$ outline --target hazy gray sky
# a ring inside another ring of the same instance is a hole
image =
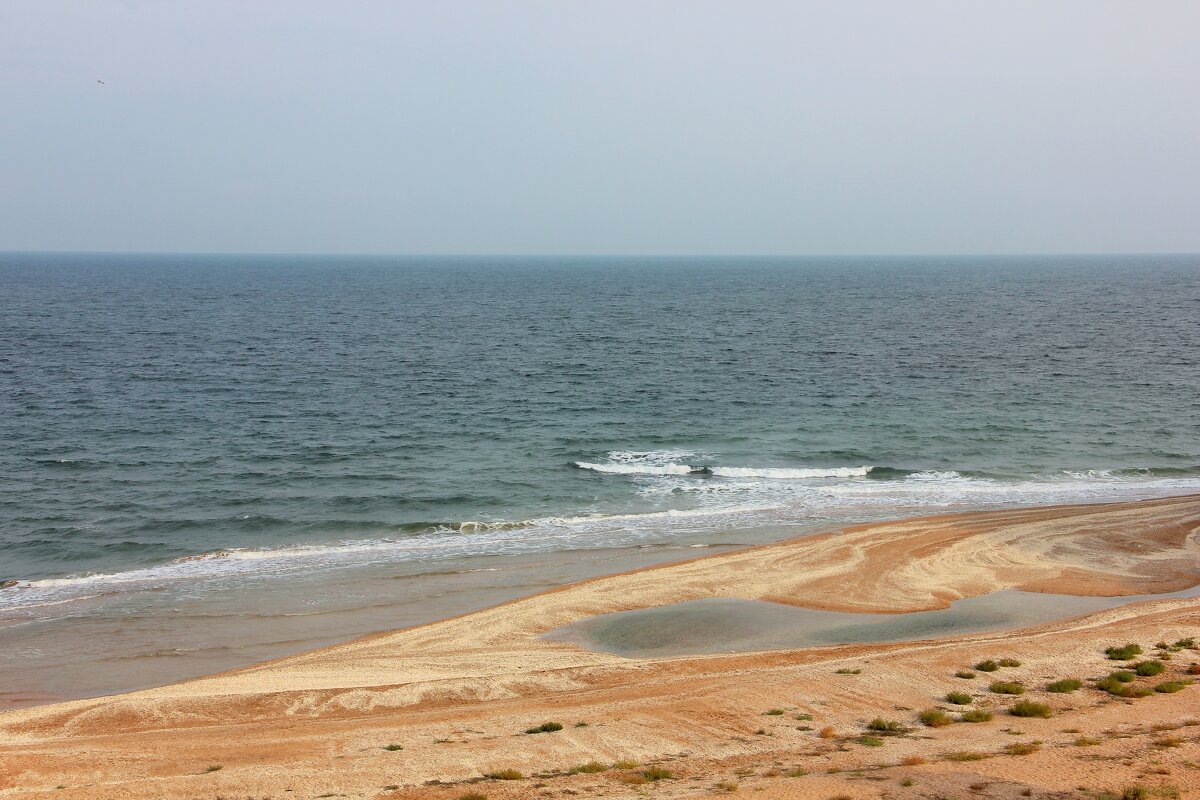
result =
[[[0,249],[442,253],[843,253],[1200,251],[1200,2],[1143,0],[724,2],[681,1],[415,2],[0,0]]]

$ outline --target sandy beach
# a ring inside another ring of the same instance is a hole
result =
[[[1094,596],[1162,594],[1200,585],[1200,495],[1157,500],[957,514],[873,524],[586,581],[444,621],[387,633],[226,673],[130,694],[23,709],[0,714],[0,797],[110,798],[523,797],[704,797],[749,791],[760,797],[1090,797],[1139,785],[1162,796],[1200,796],[1200,686],[1154,692],[1161,683],[1183,683],[1200,654],[1188,640],[1200,636],[1200,598],[1136,603],[1030,628],[928,641],[632,660],[538,637],[589,616],[707,598],[743,598],[810,608],[886,614],[944,608],[953,601],[1006,589]],[[1096,688],[1095,680],[1139,661],[1162,661],[1163,672],[1127,684],[1148,689],[1143,697],[1122,696]],[[918,715],[941,708],[948,722],[970,708],[992,713],[988,721],[925,725]],[[1144,652],[1129,662],[1105,657],[1106,647],[1137,642]],[[1050,716],[1017,717],[1010,710],[1021,699],[1047,705]],[[1044,686],[1067,677],[1083,681],[1077,691],[1051,694]],[[1023,684],[1021,697],[988,691],[994,681]],[[988,673],[972,666],[987,659],[1020,662]],[[525,733],[547,721],[563,725],[560,731]],[[970,695],[965,705],[945,700],[953,690]]]

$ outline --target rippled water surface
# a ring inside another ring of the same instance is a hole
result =
[[[755,259],[399,258],[0,254],[0,578],[19,582],[0,592],[0,636],[12,641],[18,627],[83,615],[148,614],[305,582],[281,607],[310,602],[323,575],[340,585],[367,569],[414,575],[468,571],[479,560],[641,547],[665,549],[763,541],[842,522],[942,510],[1155,496],[1200,490],[1200,257]]]

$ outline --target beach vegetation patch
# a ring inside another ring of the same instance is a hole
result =
[[[556,722],[545,722],[538,726],[532,727],[525,730],[525,734],[532,734],[561,731],[563,728],[563,724]]]
[[[1009,755],[1029,755],[1041,749],[1042,741],[1031,741],[1033,742],[1013,743],[1006,746],[1004,752]]]
[[[1083,747],[1096,746],[1100,744],[1101,740],[1097,738],[1081,736],[1074,740],[1073,745],[1079,747]]]
[[[878,747],[884,745],[884,740],[878,737],[867,735],[859,737],[859,743],[868,747]]]
[[[856,675],[861,674],[862,670],[861,668],[841,668],[837,670],[836,669],[835,674],[844,675]]]
[[[1012,658],[1002,658],[998,663],[1000,667],[1012,668],[1021,666],[1022,662]]]
[[[1171,747],[1180,747],[1184,742],[1184,738],[1177,736],[1170,736],[1166,737],[1160,737],[1153,742],[1155,746],[1164,748]]]
[[[673,773],[669,770],[665,768],[657,766],[651,766],[641,773],[648,781],[656,781],[673,778]]]
[[[795,767],[783,773],[785,776],[795,778],[802,777],[808,774],[807,770],[801,767]]]
[[[525,777],[523,773],[515,769],[510,768],[485,773],[485,777],[494,780],[521,780]]]
[[[1154,686],[1154,691],[1160,693],[1174,693],[1180,691],[1193,682],[1190,680],[1177,680],[1173,681],[1168,681],[1160,683]]]
[[[959,762],[976,761],[983,760],[988,757],[987,754],[975,751],[958,751],[954,752],[948,753],[943,757],[947,760]]]
[[[1023,717],[1050,718],[1053,714],[1053,710],[1049,705],[1029,700],[1022,700],[1012,706],[1010,713],[1015,716]]]
[[[574,767],[569,770],[573,774],[588,774],[604,772],[608,770],[608,766],[594,760]]]
[[[213,764],[205,768],[204,773],[213,773],[219,771],[223,769],[223,765],[217,764]]]
[[[394,743],[390,743],[392,744],[384,745],[383,750],[391,752],[400,751],[404,749],[402,745]]]
[[[992,712],[980,709],[972,709],[962,713],[960,719],[962,722],[973,723],[980,723],[989,721],[993,719]]]
[[[574,724],[574,728],[584,728],[589,727],[589,723],[585,721],[580,721]]]
[[[649,783],[649,779],[640,773],[622,773],[613,776],[617,781],[631,785],[640,785]]]
[[[740,785],[735,782],[723,781],[715,784],[714,788],[715,788],[719,791],[731,793],[737,791]]]
[[[1155,660],[1140,661],[1135,665],[1134,670],[1138,676],[1147,677],[1160,675],[1165,669],[1164,665],[1161,661]]]
[[[901,765],[908,766],[918,766],[927,763],[927,761],[924,757],[916,755],[908,756],[901,760]]]
[[[918,716],[920,722],[929,727],[940,727],[952,724],[952,719],[945,711],[938,709],[929,709],[921,712]]]
[[[976,673],[972,671],[968,670],[960,670],[955,673],[955,677],[962,679],[973,679],[976,677]]]
[[[994,672],[999,668],[999,664],[995,661],[990,659],[979,662],[975,666],[976,670],[984,672]]]
[[[882,733],[897,734],[907,732],[907,727],[897,720],[890,720],[877,717],[868,723],[867,728],[872,731]]]
[[[813,721],[813,715],[806,713],[797,714],[794,718],[799,721]]]
[[[1081,680],[1070,678],[1052,682],[1046,686],[1046,691],[1053,693],[1068,693],[1073,692],[1081,688],[1083,684]]]
[[[831,726],[825,726],[818,732],[818,736],[823,739],[831,739],[837,736],[836,730]]]
[[[764,715],[771,716],[780,716],[784,714],[784,710],[776,708],[774,708],[764,712]]]
[[[992,693],[1011,695],[1022,695],[1025,691],[1025,687],[1020,682],[1008,681],[997,681],[990,684],[989,689]]]
[[[1106,648],[1105,655],[1111,660],[1130,660],[1144,652],[1139,645],[1133,643],[1129,643],[1123,646],[1113,646]]]
[[[615,761],[612,768],[616,769],[623,770],[633,769],[641,765],[638,761],[626,759]]]
[[[972,699],[971,695],[965,692],[957,691],[950,691],[945,697],[947,702],[958,705],[967,705],[971,703]]]

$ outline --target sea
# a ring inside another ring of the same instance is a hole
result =
[[[979,509],[1146,498],[1200,492],[1200,255],[961,257],[439,257],[0,253],[0,582],[0,709],[151,686],[467,611],[584,577],[881,519]]]

